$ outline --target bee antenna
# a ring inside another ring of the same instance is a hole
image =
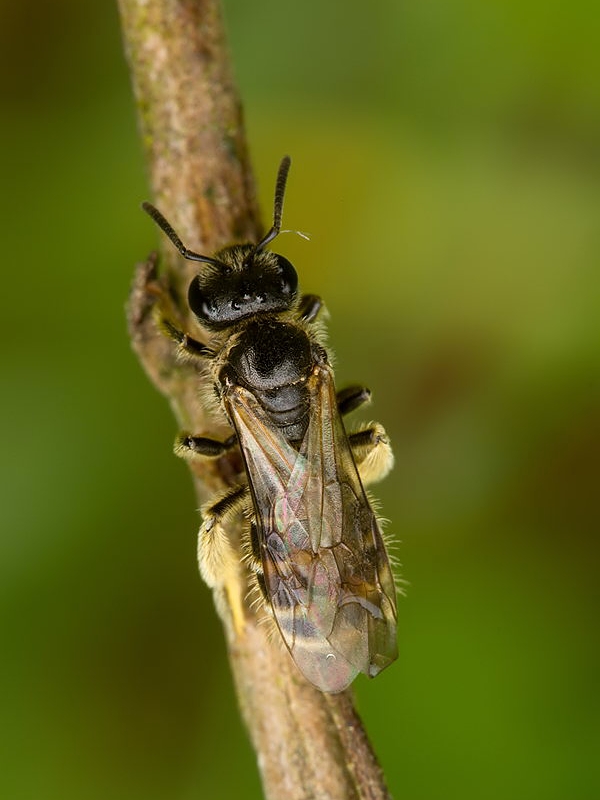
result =
[[[291,158],[286,155],[282,160],[279,167],[276,181],[274,202],[273,223],[272,227],[259,243],[257,244],[252,253],[252,257],[263,249],[280,233],[284,198],[287,179],[291,163]]]
[[[172,242],[183,257],[187,260],[206,263],[221,268],[230,269],[230,267],[217,259],[202,255],[188,249],[184,244],[174,229],[158,209],[148,202],[142,202],[142,209],[147,213],[162,230]]]

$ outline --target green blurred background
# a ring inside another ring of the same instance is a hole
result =
[[[311,232],[311,243],[286,235],[278,247],[296,263],[304,288],[327,299],[340,384],[364,380],[376,399],[368,415],[384,422],[395,443],[397,468],[378,491],[408,584],[400,606],[400,660],[375,681],[357,680],[358,703],[396,798],[585,800],[599,796],[598,560],[600,520],[600,34],[596,2],[432,0],[409,4],[343,2],[226,1],[225,8],[264,209],[270,209],[275,170],[285,151],[293,155],[284,226]],[[138,207],[148,192],[116,11],[111,3],[3,1],[0,48],[3,257],[1,363],[1,737],[0,796],[7,799],[166,800],[261,797],[254,760],[236,711],[220,628],[194,562],[198,515],[186,467],[170,455],[175,425],[166,403],[150,386],[128,347],[123,310],[134,263],[158,243],[157,232]]]

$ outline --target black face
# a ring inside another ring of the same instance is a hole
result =
[[[204,326],[215,329],[224,328],[245,317],[267,311],[282,311],[290,307],[296,295],[298,281],[295,269],[285,257],[269,251],[254,253],[255,247],[250,244],[225,249],[216,254],[214,258],[217,263],[204,270],[192,280],[188,293],[188,301],[192,311]]]

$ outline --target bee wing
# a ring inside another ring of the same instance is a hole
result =
[[[377,521],[362,487],[337,406],[332,373],[328,366],[317,366],[308,381],[310,409],[308,430],[298,450],[291,446],[251,393],[240,386],[229,386],[226,403],[238,435],[249,478],[256,511],[266,589],[280,632],[295,662],[306,678],[323,691],[336,692],[345,689],[359,672],[374,676],[397,657],[395,591],[391,570]]]

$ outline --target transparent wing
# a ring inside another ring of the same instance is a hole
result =
[[[266,590],[280,631],[293,659],[306,678],[323,691],[336,692],[345,689],[359,672],[374,676],[397,658],[395,589],[389,563],[377,521],[363,490],[337,407],[333,378],[329,366],[317,366],[309,379],[310,409],[308,429],[298,450],[292,447],[266,414],[252,393],[239,386],[229,386],[226,400],[230,416],[236,428],[249,477],[257,518]]]

